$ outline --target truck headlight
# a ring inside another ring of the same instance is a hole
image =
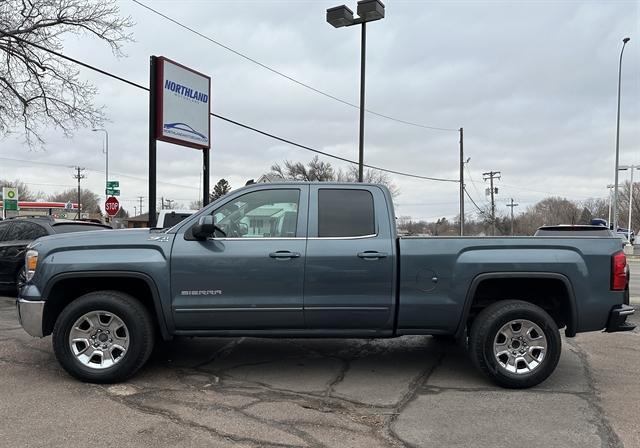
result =
[[[27,281],[30,281],[35,273],[36,268],[38,263],[38,251],[31,249],[26,252],[25,259],[25,276]]]

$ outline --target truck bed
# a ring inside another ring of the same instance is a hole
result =
[[[460,324],[475,293],[488,289],[507,298],[518,299],[534,296],[536,291],[516,286],[518,277],[535,278],[563,285],[574,309],[573,313],[581,318],[575,323],[575,331],[599,330],[605,327],[608,313],[612,306],[621,303],[621,293],[609,290],[610,280],[611,256],[621,249],[617,238],[579,237],[400,237],[398,241],[400,276],[397,330],[399,334],[411,333],[418,328],[447,333],[460,329]],[[505,280],[489,289],[492,279],[499,277]]]

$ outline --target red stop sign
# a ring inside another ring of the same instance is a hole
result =
[[[114,197],[109,197],[105,202],[105,210],[108,215],[113,217],[117,214],[120,208],[120,205],[118,200]]]

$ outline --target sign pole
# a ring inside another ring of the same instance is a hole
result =
[[[151,56],[150,61],[149,105],[149,160],[148,164],[149,170],[149,183],[148,187],[149,203],[148,207],[149,227],[155,227],[156,225],[156,147],[156,76],[157,60],[156,56]]]
[[[202,205],[203,207],[209,204],[210,174],[209,176],[210,170],[210,148],[203,148],[203,200]]]

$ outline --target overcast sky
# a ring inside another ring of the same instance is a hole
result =
[[[640,163],[640,9],[638,1],[531,1],[527,2],[475,1],[386,1],[386,18],[367,27],[367,109],[428,126],[465,129],[465,155],[470,157],[467,189],[478,204],[485,204],[483,171],[501,171],[497,211],[507,213],[506,203],[512,196],[522,209],[551,194],[577,200],[607,196],[606,185],[613,181],[618,60],[623,36],[632,37],[625,51],[622,77],[621,164]],[[148,84],[148,56],[163,55],[212,76],[212,111],[318,149],[357,161],[358,110],[292,83],[175,25],[132,2],[119,2],[123,14],[133,17],[135,42],[125,45],[126,58],[116,59],[102,42],[88,38],[66,37],[64,53],[142,84]],[[335,29],[325,22],[325,9],[340,3],[335,1],[180,1],[144,1],[148,5],[228,46],[316,88],[358,104],[360,31],[358,27]],[[52,128],[45,133],[46,145],[43,150],[29,150],[20,135],[0,141],[0,157],[32,161],[15,163],[0,158],[0,178],[21,178],[34,189],[50,193],[75,185],[69,165],[87,166],[85,185],[100,195],[104,184],[103,134],[80,130],[69,140]],[[105,106],[110,142],[110,179],[120,181],[123,206],[132,212],[138,196],[147,196],[147,133],[148,98],[145,92],[84,69],[80,74],[99,88],[98,103]],[[365,163],[421,175],[456,179],[458,175],[458,133],[418,128],[366,114]],[[273,162],[310,160],[314,155],[213,118],[211,186],[223,176],[236,188],[268,171]],[[158,194],[186,205],[199,197],[201,154],[195,150],[159,142],[158,147]],[[400,191],[397,214],[422,219],[456,216],[458,209],[458,185],[392,176]],[[475,207],[468,201],[465,208],[471,215]],[[324,159],[341,168],[346,164]]]

